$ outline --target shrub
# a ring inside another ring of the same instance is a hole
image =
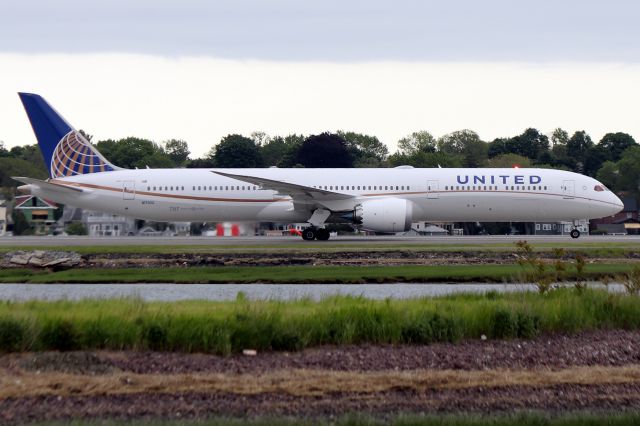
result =
[[[25,332],[23,325],[16,320],[9,318],[2,318],[0,321],[0,351],[10,352],[19,350],[23,343]]]
[[[402,341],[406,343],[425,344],[432,343],[434,338],[432,326],[432,320],[433,316],[430,314],[424,314],[414,318],[410,318],[403,326],[401,333]]]
[[[167,327],[164,325],[154,321],[155,322],[146,323],[143,328],[143,333],[145,346],[153,350],[161,350],[166,348],[167,344]]]
[[[529,339],[535,337],[539,334],[540,324],[540,319],[538,316],[522,312],[517,313],[517,336],[522,338]]]
[[[461,323],[455,320],[451,317],[446,317],[436,313],[431,320],[431,326],[433,333],[434,341],[441,342],[457,342],[465,334]]]
[[[42,328],[40,335],[40,343],[43,349],[51,349],[65,351],[76,349],[79,347],[76,329],[73,323],[68,320],[55,319],[46,322]]]
[[[499,309],[493,314],[492,324],[493,324],[492,331],[493,329],[492,335],[496,338],[507,338],[516,337],[518,334],[518,319],[511,311],[504,309]]]

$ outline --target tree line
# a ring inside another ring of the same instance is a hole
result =
[[[95,142],[95,146],[105,157],[118,166],[126,168],[171,168],[175,167],[196,168],[310,167],[392,167],[403,165],[418,167],[537,167],[563,169],[588,175],[598,179],[615,191],[638,191],[640,180],[640,147],[631,135],[622,132],[608,133],[596,144],[585,131],[577,131],[571,134],[560,128],[554,130],[550,137],[533,128],[528,128],[521,134],[488,142],[482,140],[476,132],[469,130],[456,131],[437,138],[427,131],[414,132],[398,141],[396,152],[390,155],[387,146],[375,136],[343,131],[313,135],[270,136],[262,132],[255,132],[250,135],[231,134],[224,137],[201,158],[193,158],[185,140],[173,139],[159,143],[146,139],[131,137],[118,140],[104,140]],[[9,176],[22,175],[44,178],[47,172],[37,145],[14,147],[8,151],[0,141],[0,186],[16,186]],[[93,137],[83,132],[90,141]]]

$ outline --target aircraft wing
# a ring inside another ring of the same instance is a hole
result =
[[[81,188],[44,181],[32,178],[24,177],[12,177],[12,179],[30,185],[38,186],[43,190],[49,190],[59,192],[75,193],[75,194],[79,193],[88,192]]]
[[[312,203],[316,202],[321,203],[325,201],[347,200],[355,197],[351,195],[315,188],[282,181],[269,179],[255,176],[240,175],[222,172],[214,171],[212,172],[230,178],[247,182],[256,185],[258,185],[264,189],[269,189],[275,191],[279,194],[290,196],[296,202]]]

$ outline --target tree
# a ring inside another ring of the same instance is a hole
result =
[[[640,146],[636,145],[628,148],[622,153],[621,158],[617,163],[617,167],[621,172],[618,177],[618,189],[632,191],[636,193],[640,192]]]
[[[307,137],[303,135],[292,134],[285,137],[284,140],[287,148],[283,155],[276,165],[283,168],[294,167],[305,167],[300,164],[297,161],[299,151]]]
[[[554,148],[559,145],[566,145],[569,139],[569,137],[568,132],[560,128],[556,128],[552,133],[551,139],[552,147]]]
[[[617,182],[619,173],[617,164],[611,161],[605,161],[601,167],[598,171],[596,175],[596,179],[612,190],[617,190],[618,186]]]
[[[190,153],[187,142],[183,140],[174,139],[170,139],[163,143],[165,153],[177,167],[183,166],[186,162]]]
[[[453,155],[461,157],[462,163],[464,167],[481,167],[485,165],[487,160],[488,145],[480,139],[479,135],[475,132],[470,130],[462,130],[450,133],[441,137],[437,142],[438,150],[449,155]]]
[[[80,129],[79,132],[87,141],[91,142],[94,136],[86,132],[82,129]]]
[[[4,143],[3,141],[0,141],[0,157],[8,157],[9,155],[9,151],[5,148]]]
[[[584,157],[583,163],[579,163],[572,169],[575,171],[589,176],[594,177],[604,162],[608,160],[609,156],[607,152],[599,145],[594,145],[587,151]]]
[[[519,155],[510,153],[508,154],[503,154],[496,156],[492,158],[488,161],[488,167],[495,168],[511,168],[516,167],[527,168],[531,167],[531,161],[529,158]]]
[[[399,153],[392,154],[389,158],[390,165],[394,167],[406,165],[423,168],[436,168],[441,167],[445,168],[462,167],[461,160],[456,156],[448,155],[442,152],[418,152],[412,155],[408,155]]]
[[[421,152],[436,152],[436,139],[427,131],[419,131],[413,133],[410,135],[403,138],[398,141],[398,151],[400,154],[411,155]]]
[[[88,234],[87,230],[83,224],[79,222],[73,222],[66,227],[66,231],[68,235],[86,235]]]
[[[12,147],[9,153],[9,157],[20,159],[25,161],[29,163],[37,168],[42,170],[48,177],[48,166],[45,165],[43,157],[39,148],[37,144],[31,144],[33,145],[16,146]]]
[[[209,157],[204,157],[206,158],[201,158],[189,160],[185,163],[185,167],[188,168],[213,168],[215,167],[214,163],[213,158]]]
[[[149,140],[135,137],[129,137],[119,140],[108,140],[100,141],[95,145],[102,155],[117,166],[131,169],[135,168],[158,167],[172,167],[173,162],[160,146]]]
[[[277,166],[287,152],[289,147],[284,138],[279,136],[275,136],[277,137],[270,138],[269,141],[261,145],[260,149],[263,160],[265,166],[269,167],[273,166]]]
[[[497,138],[488,144],[488,152],[487,154],[489,158],[492,158],[499,155],[506,154],[510,153],[509,138]]]
[[[246,137],[238,134],[231,134],[222,138],[221,142],[212,149],[213,153],[212,157],[215,167],[222,168],[251,168],[262,167],[263,163],[259,148],[252,139]]]
[[[267,133],[260,131],[255,131],[251,133],[250,137],[258,147],[261,147],[266,144],[271,140],[271,138]]]
[[[321,134],[308,136],[300,147],[297,153],[297,162],[307,168],[346,168],[353,167],[353,160],[347,148],[346,141],[339,135],[326,132]]]
[[[23,213],[19,210],[14,209],[12,213],[13,225],[13,235],[29,235],[33,232],[30,226]]]
[[[540,155],[549,150],[549,140],[547,136],[542,134],[536,129],[532,128],[528,128],[521,134],[511,138],[498,138],[489,144],[488,157],[491,158],[498,155],[511,153],[532,159],[537,159]]]
[[[354,167],[379,167],[386,159],[388,155],[388,149],[386,145],[381,142],[377,137],[353,132],[347,132],[339,131],[336,133],[346,141],[347,148],[351,156],[354,160]]]
[[[577,161],[583,161],[587,152],[590,148],[594,146],[591,137],[584,131],[576,131],[567,142],[567,155],[573,158]]]
[[[598,144],[602,147],[603,151],[607,153],[608,157],[607,159],[611,161],[618,161],[621,157],[622,154],[627,148],[638,145],[631,135],[621,132],[609,133],[605,134]]]
[[[536,129],[532,128],[528,128],[520,135],[511,138],[510,142],[511,150],[510,152],[516,154],[532,159],[536,159],[544,152],[548,151],[549,147],[549,141],[547,136],[541,133]]]

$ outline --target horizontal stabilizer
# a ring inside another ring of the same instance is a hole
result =
[[[75,194],[80,193],[87,192],[89,191],[78,187],[71,186],[66,184],[61,184],[49,182],[31,178],[25,177],[12,177],[12,179],[25,184],[36,186],[42,189],[47,191],[66,192],[70,192]]]

